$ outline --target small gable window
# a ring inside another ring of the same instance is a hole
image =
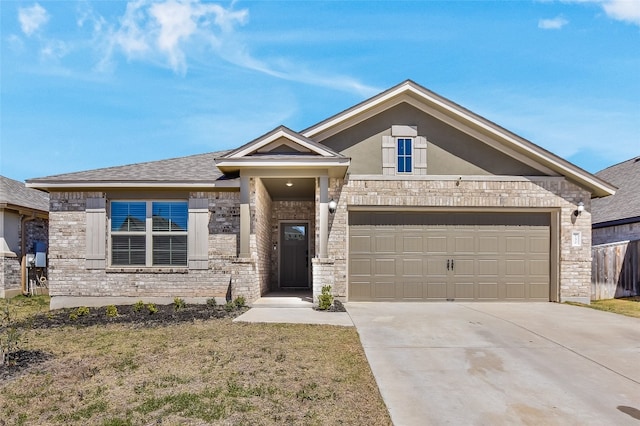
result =
[[[413,157],[412,148],[413,142],[412,138],[397,138],[397,173],[412,173],[413,169]]]
[[[116,266],[187,266],[187,245],[188,203],[184,201],[112,201],[111,206],[110,228],[111,234],[111,265]]]

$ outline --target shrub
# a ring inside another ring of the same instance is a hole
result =
[[[178,311],[184,308],[186,305],[185,301],[183,299],[179,297],[175,297],[174,300],[174,307],[175,311]]]
[[[89,315],[90,311],[88,307],[84,306],[80,306],[70,313],[69,318],[74,321],[75,321],[80,317]]]
[[[113,318],[118,316],[118,311],[116,306],[114,305],[110,305],[106,307],[106,316],[110,318]]]
[[[227,302],[224,306],[224,308],[226,312],[230,312],[234,310],[236,307],[235,303],[231,301],[227,301]]]
[[[136,312],[142,311],[145,306],[144,302],[142,300],[138,300],[133,306],[133,310]]]
[[[333,297],[330,292],[332,286],[328,285],[322,287],[321,293],[318,297],[318,310],[328,310],[331,306],[333,302]]]
[[[237,308],[241,308],[245,306],[246,304],[246,300],[243,296],[239,296],[234,300],[234,304]]]
[[[19,351],[20,347],[23,342],[23,330],[18,325],[17,321],[15,320],[8,304],[4,307],[4,311],[0,315],[0,365],[10,365],[15,364],[15,360],[12,360],[12,355]]]
[[[213,298],[211,298],[207,299],[206,304],[209,307],[215,308],[217,306],[217,302],[214,296]]]
[[[154,314],[158,312],[158,310],[157,306],[153,303],[148,303],[146,306],[147,310],[149,314]]]

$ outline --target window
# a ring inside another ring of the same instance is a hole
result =
[[[397,138],[397,173],[412,173],[412,142],[413,142],[411,138]]]
[[[188,203],[181,201],[112,201],[111,206],[111,265],[116,266],[187,266],[187,239]]]

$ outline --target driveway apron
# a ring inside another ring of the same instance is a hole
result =
[[[373,303],[351,302],[345,305],[357,329],[368,360],[395,425],[485,425],[508,424],[547,425],[640,425],[640,320],[581,307],[551,303]]]

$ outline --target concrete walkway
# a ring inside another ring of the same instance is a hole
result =
[[[347,312],[331,312],[317,311],[313,309],[310,293],[294,293],[277,293],[269,294],[259,299],[251,305],[251,309],[233,320],[236,322],[279,323],[312,324],[317,324],[343,326],[353,326],[353,322]]]
[[[394,424],[398,426],[423,425],[496,425],[500,424],[559,425],[640,425],[640,320],[581,307],[550,303],[351,303],[345,305],[357,328],[368,360]]]

